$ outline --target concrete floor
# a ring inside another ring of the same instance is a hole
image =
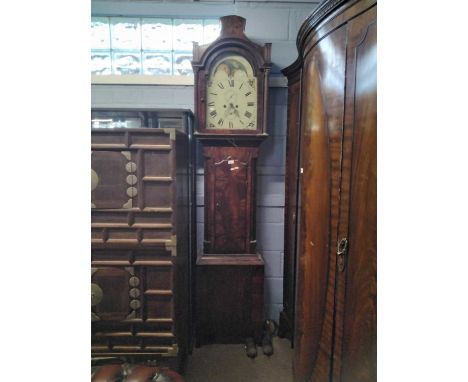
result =
[[[246,356],[244,345],[240,344],[232,345],[206,345],[202,347],[193,349],[193,353],[188,359],[185,377],[186,382],[292,382],[292,351],[289,340],[276,337],[273,338],[274,355],[268,357],[263,354],[261,347],[257,347],[258,356],[252,360]]]

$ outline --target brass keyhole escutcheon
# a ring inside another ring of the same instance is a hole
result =
[[[101,301],[103,297],[103,292],[99,285],[94,283],[91,283],[91,306],[93,306],[98,305]]]
[[[339,271],[344,271],[345,265],[345,256],[347,255],[348,249],[348,240],[347,238],[343,238],[338,242],[337,247],[337,262]]]

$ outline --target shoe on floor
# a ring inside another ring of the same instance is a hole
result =
[[[262,343],[263,353],[268,356],[270,356],[273,354],[272,335],[268,332],[264,332],[263,338],[262,339]]]
[[[262,343],[263,353],[268,356],[271,356],[273,353],[272,337],[273,337],[277,329],[277,325],[275,321],[268,319],[264,322],[263,326],[263,330]]]
[[[246,339],[245,347],[247,356],[251,358],[255,358],[257,355],[257,350],[256,345],[252,337],[250,337]]]

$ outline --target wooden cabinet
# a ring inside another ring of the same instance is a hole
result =
[[[301,93],[297,107],[300,113],[299,182],[297,197],[299,214],[293,224],[297,224],[296,273],[294,381],[348,381],[376,381],[376,200],[376,40],[377,26],[376,22],[377,4],[375,0],[341,1],[323,2],[304,23],[298,34]]]
[[[179,127],[159,128],[103,128],[91,129],[91,157],[92,175],[91,208],[92,356],[97,357],[115,356],[130,359],[152,359],[179,369],[190,345],[190,267],[192,251],[192,227],[193,213],[192,202],[193,178],[189,164],[191,153],[190,130],[191,114],[186,112],[172,112],[158,113],[159,123]]]

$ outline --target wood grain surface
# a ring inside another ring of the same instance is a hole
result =
[[[302,382],[357,381],[375,381],[377,377],[376,360],[376,130],[376,2],[371,0],[326,1],[306,20],[299,34],[302,90],[299,105],[301,112],[298,205],[296,256],[296,289],[294,371],[294,380]],[[337,244],[344,239],[349,245],[347,253],[337,256]]]

